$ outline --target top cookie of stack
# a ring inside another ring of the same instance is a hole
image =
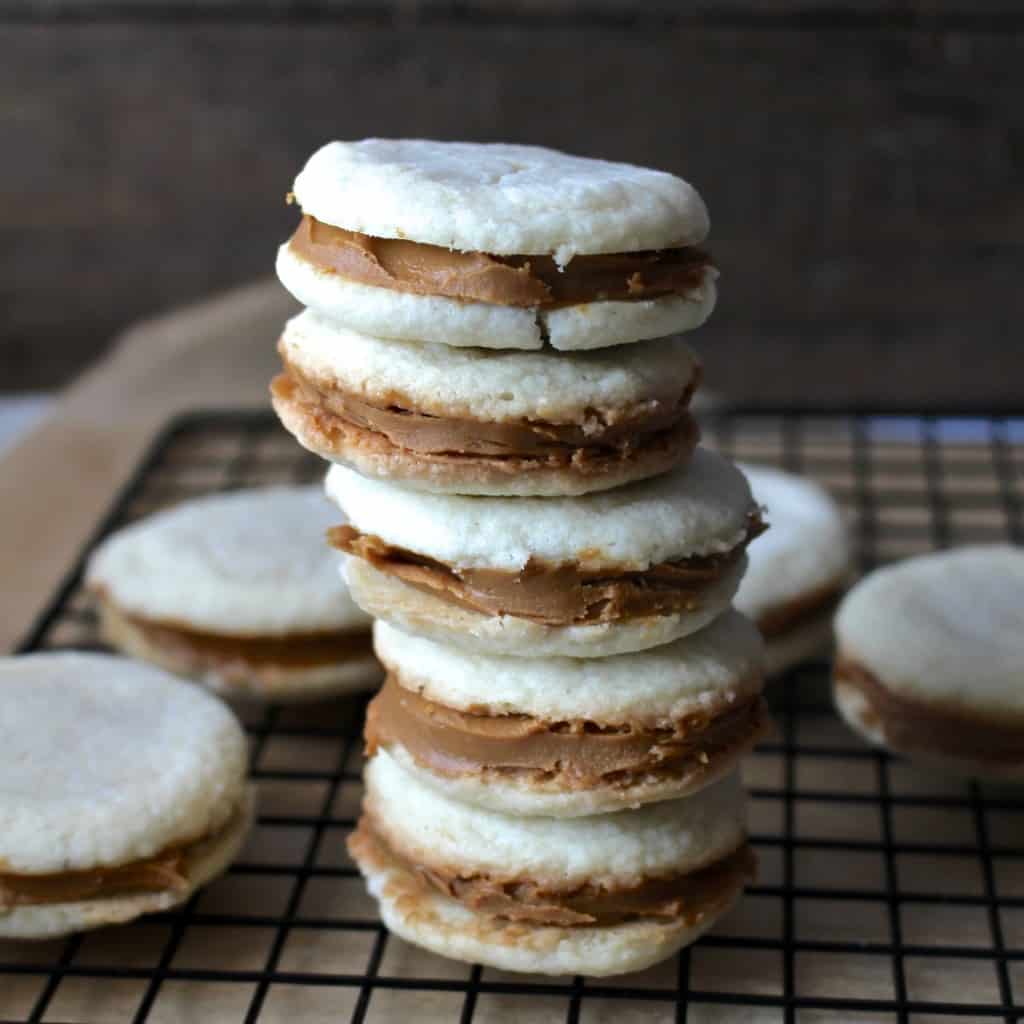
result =
[[[689,456],[698,433],[687,407],[701,376],[696,358],[675,335],[701,325],[714,307],[716,270],[698,247],[709,231],[705,206],[691,186],[672,175],[628,165],[578,158],[536,147],[371,139],[355,143],[333,142],[314,154],[296,180],[293,193],[304,214],[296,234],[278,252],[277,270],[283,283],[308,309],[288,323],[279,346],[285,369],[273,385],[275,409],[305,447],[364,474],[435,492],[498,495],[574,495],[607,489],[662,473]]]

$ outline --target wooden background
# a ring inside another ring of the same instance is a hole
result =
[[[271,272],[275,245],[295,220],[282,198],[304,156],[326,139],[377,134],[528,141],[664,167],[695,181],[708,201],[713,221],[712,248],[723,269],[720,312],[694,339],[708,363],[710,384],[739,397],[805,402],[860,401],[1023,404],[1024,350],[1016,341],[1024,315],[1024,192],[1024,4],[989,0],[901,4],[856,0],[843,4],[707,0],[697,12],[665,0],[361,0],[258,0],[251,2],[7,0],[0,16],[0,391],[54,386],[82,367],[130,320]]]

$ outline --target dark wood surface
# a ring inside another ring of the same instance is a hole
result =
[[[269,272],[275,247],[295,218],[282,199],[303,157],[326,139],[374,134],[529,141],[667,168],[697,183],[713,214],[712,248],[723,270],[720,309],[693,341],[707,359],[710,383],[738,396],[790,401],[1023,402],[1024,356],[1016,338],[1024,313],[1020,282],[1024,261],[1024,117],[1024,18],[1018,29],[1019,4],[852,4],[711,4],[702,16],[679,16],[661,1],[638,8],[605,0],[526,3],[260,4],[233,18],[228,7],[166,2],[14,4],[0,20],[0,390],[57,384],[99,352],[117,328],[137,317]]]

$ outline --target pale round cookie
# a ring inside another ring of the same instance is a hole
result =
[[[614,490],[573,498],[487,498],[429,494],[366,478],[336,464],[327,475],[326,490],[347,512],[350,536],[336,544],[359,557],[347,558],[346,577],[357,601],[372,614],[404,629],[484,652],[536,656],[602,657],[667,643],[702,627],[728,606],[743,571],[742,549],[756,526],[754,505],[744,476],[718,455],[699,449],[687,465],[656,478]],[[611,596],[593,598],[596,615],[575,606],[540,615],[534,595],[549,577],[549,593],[586,602],[585,588],[574,590],[565,573],[605,580]],[[712,564],[706,580],[655,583],[654,578],[669,562],[676,566],[688,560],[687,567]],[[638,602],[619,614],[615,602],[628,603],[632,588],[655,599],[676,595],[657,608]],[[482,586],[504,587],[504,594],[470,605],[462,595],[477,597]],[[423,568],[407,569],[417,559]],[[527,607],[514,609],[513,598]]]
[[[80,653],[46,653],[0,659],[0,684],[5,696],[0,713],[0,936],[45,937],[122,920],[183,902],[196,887],[223,870],[239,848],[252,817],[251,797],[246,786],[246,741],[231,711],[216,699],[156,669],[117,657]],[[154,858],[183,847],[182,879],[175,886],[62,902],[35,899],[4,903],[17,879],[85,872],[106,872]]]
[[[275,487],[211,494],[182,503],[118,531],[98,548],[89,563],[87,583],[107,590],[120,609],[147,619],[180,623],[198,630],[236,636],[280,636],[296,633],[368,628],[369,623],[337,580],[336,565],[325,544],[326,531],[340,520],[337,511],[324,501],[318,485],[299,487]]]
[[[227,695],[301,701],[372,686],[380,676],[369,646],[369,618],[356,606],[338,574],[337,559],[326,544],[327,530],[341,519],[316,486],[244,490],[195,498],[118,531],[99,545],[86,568],[86,586],[98,596],[104,638],[123,652],[204,683]]]
[[[305,212],[329,224],[378,237],[406,239],[452,249],[507,254],[553,254],[563,266],[576,254],[611,253],[699,244],[709,232],[708,214],[697,192],[686,181],[666,173],[630,165],[578,157],[541,147],[504,144],[455,143],[416,139],[368,139],[354,142],[334,141],[314,152],[294,182],[294,196]]]
[[[767,664],[771,674],[778,674],[811,657],[827,654],[831,641],[831,620],[835,605],[852,572],[853,560],[850,538],[837,503],[823,487],[808,479],[770,467],[740,464],[757,502],[764,507],[771,529],[753,542],[748,550],[749,567],[735,599],[737,607],[760,626],[767,640]]]
[[[745,840],[745,797],[736,773],[684,800],[662,802],[635,809],[571,820],[543,817],[511,817],[446,798],[406,771],[384,751],[368,761],[364,776],[366,791],[364,809],[391,846],[417,863],[428,866],[457,866],[461,873],[511,877],[520,876],[541,883],[573,887],[589,882],[599,884],[634,883],[644,877],[696,871],[733,852]]]
[[[288,322],[279,343],[288,385],[274,383],[274,406],[286,426],[308,450],[369,476],[394,480],[410,487],[443,493],[505,495],[572,495],[617,487],[667,470],[692,450],[698,430],[686,408],[700,376],[699,361],[681,339],[669,338],[596,352],[567,355],[474,349],[444,349],[438,345],[378,339],[343,328],[308,310]],[[531,449],[560,430],[580,435],[556,448]],[[363,422],[372,415],[382,419],[379,429]],[[451,441],[437,436],[443,426],[451,432]],[[425,436],[419,449],[416,431]],[[517,454],[516,443],[528,446]]]
[[[473,654],[400,631],[379,620],[375,627],[375,648],[390,676],[383,692],[371,706],[366,733],[367,743],[383,747],[405,770],[449,798],[507,814],[580,817],[688,795],[726,775],[763,734],[768,721],[760,702],[762,640],[753,624],[731,609],[703,630],[684,639],[639,653],[594,659],[533,658],[525,669],[521,658]],[[530,724],[517,737],[486,730],[489,716],[498,727],[509,719]],[[556,749],[537,752],[537,737],[547,730]],[[620,737],[628,746],[622,756],[608,750]],[[467,756],[464,743],[473,741],[479,753]],[[577,758],[592,758],[596,768],[576,763]]]
[[[279,280],[298,301],[350,330],[387,339],[426,342],[453,347],[571,351],[617,346],[695,330],[709,318],[717,303],[717,271],[712,266],[705,269],[701,285],[687,294],[629,301],[605,300],[550,309],[518,308],[432,295],[411,294],[349,280],[318,267],[297,255],[285,244],[278,249],[276,269]]]
[[[365,816],[350,846],[373,894],[380,900],[383,921],[405,939],[447,956],[511,969],[600,976],[638,969],[667,956],[702,933],[735,902],[750,868],[745,849],[743,793],[735,775],[688,799],[565,822],[548,818],[510,818],[445,799],[407,774],[383,753],[368,763]],[[738,858],[741,862],[687,913],[673,918],[641,917],[623,922],[569,927],[515,921],[475,908],[422,882],[418,872],[488,880],[501,887],[563,891],[639,886],[647,879],[706,872]]]
[[[759,694],[763,642],[749,620],[734,610],[728,610],[705,629],[673,643],[642,652],[596,659],[534,658],[525,668],[520,658],[476,654],[404,632],[379,619],[374,626],[375,649],[385,668],[400,673],[404,682],[429,699],[462,710],[495,715],[523,715],[557,721],[583,717],[603,725],[638,723],[657,727],[684,716]]]
[[[325,480],[327,495],[343,509],[351,526],[391,544],[452,566],[517,572],[532,558],[553,564],[575,562],[588,569],[642,570],[673,559],[727,553],[745,540],[755,505],[745,477],[729,461],[706,449],[698,449],[688,465],[658,477],[608,492],[558,499],[511,499],[427,494],[365,477],[341,466],[332,466]]]
[[[1024,549],[1007,545],[967,547],[920,556],[871,573],[847,594],[836,617],[837,656],[834,679],[837,708],[850,725],[871,742],[914,756],[958,774],[1024,779]]]

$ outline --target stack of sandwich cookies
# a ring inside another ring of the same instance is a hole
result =
[[[372,652],[369,617],[352,601],[323,542],[328,528],[337,524],[338,513],[317,487],[277,487],[212,495],[187,502],[116,532],[97,549],[87,569],[86,584],[98,599],[103,637],[120,651],[190,678],[201,680],[224,695],[288,701],[305,700],[367,688],[379,683],[380,671]]]
[[[515,970],[606,975],[645,967],[692,941],[732,905],[753,871],[735,766],[767,726],[761,692],[761,638],[730,606],[746,565],[745,547],[765,528],[744,476],[722,458],[700,449],[689,405],[700,378],[699,363],[677,335],[700,325],[714,307],[716,272],[702,249],[708,214],[693,188],[672,175],[527,147],[370,140],[327,145],[311,158],[293,186],[303,221],[278,254],[278,276],[308,309],[287,324],[279,344],[284,370],[271,386],[275,409],[301,444],[332,462],[325,488],[349,520],[329,531],[355,602],[378,619],[374,642],[388,679],[367,713],[367,801],[349,846],[390,928],[420,946],[446,955]]]
[[[237,854],[253,821],[253,795],[246,782],[247,750],[243,732],[227,707],[213,697],[154,668],[112,656],[78,653],[46,654],[0,659],[0,822],[0,937],[42,939],[126,921],[183,903],[198,888],[223,872]]]

